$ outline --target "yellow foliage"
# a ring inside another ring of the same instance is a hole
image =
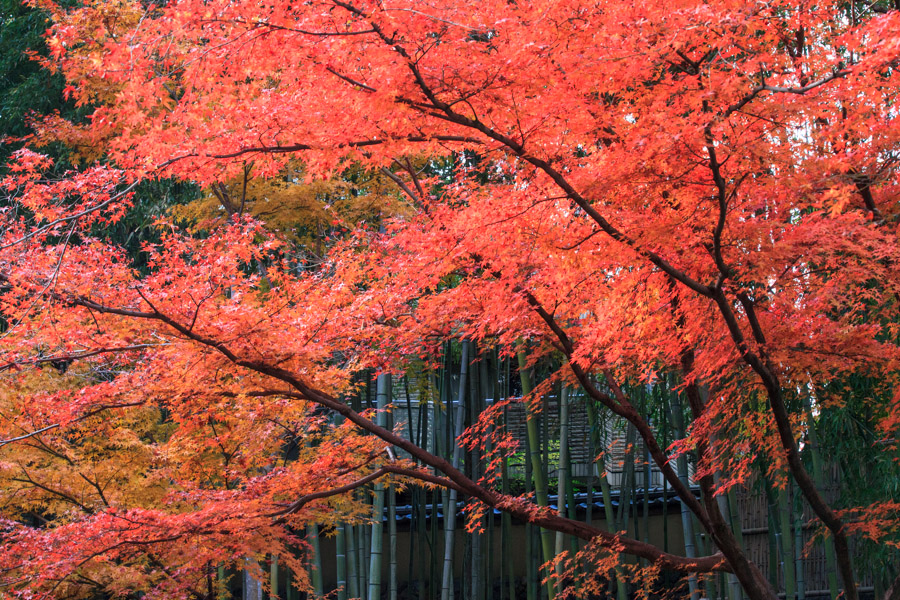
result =
[[[302,166],[294,162],[277,178],[253,177],[251,164],[245,165],[243,175],[214,185],[205,190],[203,197],[186,205],[173,207],[170,212],[175,218],[190,223],[193,231],[211,230],[236,215],[249,215],[266,223],[267,227],[302,245],[318,256],[322,255],[327,238],[343,226],[349,227],[366,223],[376,223],[385,218],[409,214],[410,207],[397,193],[396,185],[387,177],[380,173],[367,172],[357,166],[348,168],[341,179],[307,181]]]
[[[153,506],[165,493],[165,481],[155,481],[152,474],[155,457],[149,440],[158,439],[163,433],[159,410],[151,405],[99,411],[94,415],[0,447],[0,483],[8,498],[0,510],[3,517],[65,520],[72,512],[91,513],[111,506]],[[64,392],[84,385],[84,374],[70,372],[62,376],[49,367],[0,380],[0,435],[5,439],[26,435],[48,426],[33,409],[35,398]]]

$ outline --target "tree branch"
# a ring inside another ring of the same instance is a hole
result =
[[[662,567],[688,572],[730,571],[731,567],[720,554],[693,559],[664,552],[650,544],[601,530],[581,522],[561,517],[551,511],[536,511],[534,505],[520,499],[507,497],[477,484],[443,458],[433,455],[405,438],[372,422],[335,398],[306,384],[302,379],[292,372],[264,362],[240,358],[223,343],[195,332],[156,309],[148,298],[141,294],[153,312],[107,307],[92,302],[91,307],[95,311],[160,321],[189,339],[216,350],[236,365],[286,383],[298,391],[283,393],[287,397],[295,397],[316,403],[341,415],[360,428],[405,451],[418,460],[446,476],[446,480],[430,482],[440,485],[449,485],[491,507],[505,511],[516,517],[548,529],[565,533],[587,540],[597,540],[604,546],[617,551],[643,558]],[[82,304],[84,299],[74,298],[73,304]]]

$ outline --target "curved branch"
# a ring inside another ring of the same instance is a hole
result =
[[[17,437],[0,440],[0,448],[11,443],[24,440],[61,427],[61,423],[56,423],[22,435]],[[133,402],[131,403],[125,403],[103,406],[86,413],[71,421],[76,422],[83,420],[107,410],[118,408],[124,408],[143,405],[145,402]]]
[[[520,289],[529,304],[559,339],[559,343],[567,358],[569,367],[587,393],[595,400],[601,403],[613,412],[634,425],[644,441],[654,461],[679,497],[699,519],[707,530],[711,530],[712,524],[704,507],[684,484],[672,468],[667,455],[660,447],[650,427],[634,408],[608,371],[605,374],[613,391],[615,398],[604,393],[595,386],[586,372],[573,359],[574,346],[568,336],[555,319],[530,292]]]
[[[298,144],[267,146],[263,145],[244,148],[229,153],[215,154],[203,154],[195,152],[181,155],[165,161],[157,166],[156,170],[161,170],[177,162],[190,158],[201,158],[221,160],[236,158],[249,154],[283,154],[317,149],[317,146],[303,143]],[[480,144],[484,143],[481,139],[462,136],[444,135],[435,135],[433,136],[409,136],[398,140],[403,141],[420,143],[435,141]],[[384,144],[393,140],[389,138],[379,139],[362,140],[346,142],[332,147],[336,148],[359,148]]]
[[[0,372],[10,369],[14,367],[29,365],[36,365],[64,361],[72,361],[108,353],[123,352],[138,350],[164,345],[166,344],[137,344],[122,347],[104,348],[88,351],[69,353],[42,357],[31,360],[13,361],[0,365]]]
[[[561,517],[550,511],[535,510],[535,506],[521,499],[508,497],[479,485],[453,466],[445,459],[432,454],[392,431],[379,426],[353,410],[344,403],[324,392],[311,387],[291,371],[260,361],[241,358],[220,341],[201,335],[156,309],[147,297],[141,294],[153,312],[148,312],[108,307],[77,297],[70,300],[73,304],[91,307],[95,311],[159,321],[167,325],[188,339],[216,350],[236,365],[283,382],[291,386],[297,392],[283,392],[284,396],[297,398],[313,402],[336,412],[360,428],[405,451],[421,462],[444,474],[446,478],[431,480],[429,476],[416,472],[403,473],[440,485],[447,485],[492,507],[507,512],[516,517],[544,528],[569,534],[585,540],[594,540],[611,549],[645,559],[664,568],[689,572],[731,571],[731,567],[721,554],[697,558],[689,558],[664,552],[650,544],[601,530],[581,522]],[[397,467],[385,466],[395,472]]]

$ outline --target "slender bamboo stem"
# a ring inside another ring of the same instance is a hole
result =
[[[681,507],[681,518],[685,549],[685,556],[692,558],[697,555],[694,543],[694,531],[692,515],[690,509],[684,501],[678,500]],[[671,421],[674,427],[673,435],[680,440],[685,435],[684,418],[680,397],[677,392],[668,396],[670,403]],[[687,488],[689,482],[688,475],[688,461],[686,455],[680,454],[676,461],[679,478]],[[697,577],[692,574],[688,579],[691,600],[699,600],[699,591]]]
[[[802,502],[795,502],[800,505],[793,510],[794,523],[794,559],[796,574],[796,580],[798,600],[805,600],[806,598],[803,550],[803,534],[801,513],[802,511]]]
[[[395,489],[393,484],[389,484],[387,493],[388,495],[388,516],[389,538],[389,600],[397,600],[398,596],[397,550],[396,504]],[[410,541],[412,540],[412,536],[410,536]]]
[[[536,501],[538,505],[544,507],[549,506],[546,478],[544,474],[545,463],[542,459],[540,437],[537,416],[531,408],[531,403],[526,401],[526,430],[529,441],[529,449]],[[529,396],[533,390],[532,382],[527,369],[527,358],[524,351],[520,350],[517,354],[519,365],[519,370],[524,397]],[[541,528],[541,543],[543,562],[548,563],[553,559],[553,535],[551,531]],[[549,600],[553,600],[554,594],[553,585],[548,585],[547,593]],[[548,572],[547,577],[549,583],[551,578]]]
[[[226,571],[224,563],[219,563],[217,569],[217,587],[218,591],[217,596],[220,600],[224,600],[231,597],[230,591],[228,588],[228,580],[226,575]]]
[[[371,546],[369,566],[368,600],[381,600],[381,579],[383,544],[383,525],[385,501],[385,491],[383,483],[377,482],[374,487],[373,520],[371,531]],[[392,385],[390,373],[383,373],[378,376],[376,383],[376,392],[377,412],[376,421],[379,426],[386,427],[388,423],[388,408],[391,402]]]
[[[610,474],[607,467],[603,454],[598,459],[597,465],[600,472],[600,479],[601,491],[604,501],[604,508],[607,525],[610,532],[615,532],[619,531],[618,519],[613,508],[611,489],[609,478]],[[617,600],[628,600],[627,585],[624,576],[624,571],[621,566],[617,566],[615,570],[616,574],[615,582],[616,588],[616,596]],[[627,502],[627,500],[623,500],[621,488],[620,490],[619,503]]]
[[[814,483],[818,489],[824,489],[825,479],[825,471],[820,451],[816,422],[812,410],[811,401],[808,395],[803,396],[804,409],[806,413],[809,451],[812,461]],[[837,568],[833,539],[825,538],[824,544],[826,567],[826,572],[831,599],[837,600],[839,593],[839,585],[837,575]]]
[[[504,511],[501,516],[501,554],[500,559],[501,565],[506,565],[506,587],[503,586],[504,573],[501,567],[501,600],[515,600],[515,576],[514,565],[511,555],[511,544],[512,518],[510,514]],[[504,456],[501,466],[501,489],[504,495],[509,495],[510,491],[509,470],[509,456]],[[509,388],[510,378],[509,359],[504,359],[505,372],[505,389],[504,398],[509,398]],[[503,422],[505,427],[509,428],[509,418],[508,409],[504,406],[503,413]],[[507,588],[508,596],[504,596],[504,592]]]
[[[558,512],[560,516],[564,517],[568,516],[566,506],[568,499],[568,493],[565,471],[565,466],[568,461],[569,427],[569,389],[563,384],[560,390],[559,418],[560,422],[559,459],[557,470],[557,494]],[[555,553],[558,557],[564,551],[565,535],[561,532],[557,532],[555,538]],[[563,564],[557,560],[556,571],[557,578],[560,582],[563,574]]]
[[[285,569],[285,600],[297,600],[299,594],[299,590],[294,586],[293,581],[294,576],[290,569]]]
[[[779,533],[781,553],[780,560],[785,586],[786,600],[793,600],[796,596],[796,579],[793,561],[793,539],[791,531],[791,512],[790,491],[787,486],[777,492],[778,499],[779,521],[780,529]]]
[[[345,523],[344,527],[347,559],[347,568],[348,594],[349,598],[361,598],[358,571],[357,544],[357,535],[354,526]]]
[[[279,589],[279,568],[277,555],[272,554],[270,558],[270,600],[276,600],[280,598]]]
[[[728,573],[726,577],[728,583],[727,592],[729,600],[742,600],[742,593],[740,583],[736,576],[732,573]],[[715,497],[720,511],[726,522],[732,521],[733,517],[729,507],[728,496],[724,494],[720,494]],[[717,488],[719,486],[720,476],[718,472],[715,472],[713,479]]]
[[[456,511],[457,503],[457,490],[454,488],[449,491],[447,507],[445,514],[444,563],[444,568],[442,580],[441,600],[450,600],[453,593],[453,561]],[[455,436],[453,448],[452,466],[458,470],[462,457],[462,449],[457,440],[462,435],[465,416],[465,392],[467,384],[470,344],[464,340],[462,347],[462,357],[461,361]]]
[[[314,523],[307,527],[307,535],[311,548],[311,555],[310,559],[311,567],[311,580],[314,591],[318,598],[324,596],[324,589],[322,571],[322,565],[318,525]]]
[[[348,600],[347,563],[347,548],[345,527],[339,524],[336,529],[336,537],[335,541],[336,549],[336,558],[337,592],[337,596],[338,600]]]

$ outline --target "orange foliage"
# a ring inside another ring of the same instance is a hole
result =
[[[59,494],[78,495],[77,510],[45,529],[9,523],[0,565],[16,575],[16,589],[45,591],[76,583],[83,568],[126,563],[134,581],[99,580],[111,589],[142,588],[175,598],[205,565],[295,543],[273,513],[290,499],[350,483],[383,465],[378,443],[347,425],[330,430],[310,407],[317,403],[398,446],[401,442],[345,408],[351,375],[362,367],[388,368],[431,353],[448,337],[466,337],[513,349],[520,339],[534,340],[537,355],[559,352],[568,362],[565,378],[634,424],[649,445],[654,436],[617,383],[678,371],[695,416],[691,432],[671,450],[650,448],[654,459],[675,487],[670,460],[675,452],[698,451],[705,497],[693,510],[724,554],[688,561],[604,532],[576,529],[601,547],[649,558],[656,568],[735,570],[750,598],[768,597],[768,584],[715,521],[712,474],[721,470],[724,488],[745,480],[753,458],[764,454],[780,474],[789,471],[840,548],[856,512],[835,513],[818,495],[798,456],[804,416],[790,412],[785,396],[851,372],[896,380],[900,279],[897,103],[900,17],[898,10],[847,18],[843,2],[522,2],[314,1],[174,0],[163,5],[99,0],[68,11],[57,10],[51,48],[80,103],[97,103],[84,139],[104,140],[105,162],[56,181],[45,180],[46,159],[25,150],[4,185],[10,196],[0,247],[3,313],[10,319],[1,362],[24,370],[50,356],[76,360],[83,377],[56,390],[11,396],[3,431],[10,438],[55,425],[51,433],[21,440],[34,453],[96,450],[70,467],[55,500],[34,498],[40,509],[62,514]],[[300,159],[307,182],[337,174],[350,163],[390,172],[414,208],[377,231],[363,225],[331,250],[321,269],[298,274],[284,244],[255,221],[236,219],[200,240],[173,230],[151,253],[149,275],[136,274],[120,249],[90,235],[93,228],[121,217],[135,181],[164,175],[210,185],[241,177],[249,160],[259,177],[276,176]],[[575,525],[478,485],[420,449],[417,457],[465,493],[534,522],[564,530]],[[123,448],[134,447],[141,465],[111,498],[69,486],[80,468],[108,469]],[[291,513],[290,523],[355,517],[353,503],[335,498]],[[423,178],[395,167],[422,155],[458,161],[454,177]],[[315,443],[284,468],[272,464],[284,430]],[[894,507],[884,506],[862,532],[871,537],[897,526]],[[886,443],[897,435],[896,404],[880,429]],[[172,483],[138,498],[139,478]],[[70,546],[78,551],[45,570],[43,558]],[[167,579],[152,567],[153,559],[178,568]],[[89,433],[102,422],[103,440]]]

